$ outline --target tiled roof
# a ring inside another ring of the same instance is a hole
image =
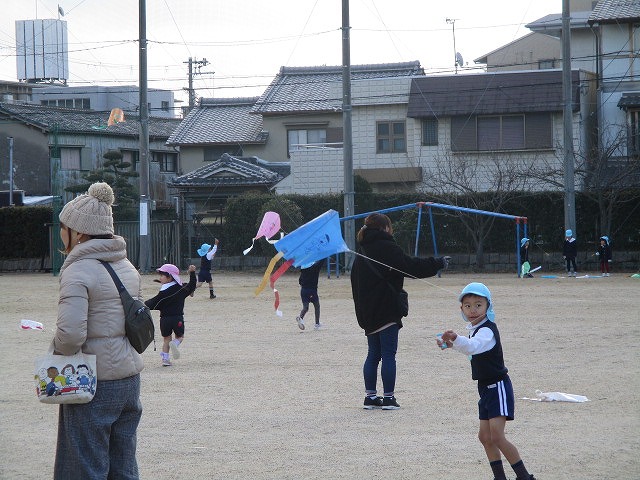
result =
[[[617,106],[622,109],[637,108],[640,104],[640,92],[625,92],[618,101]]]
[[[553,13],[555,14],[550,14],[525,25],[525,27],[535,32],[560,37],[562,26],[562,13]],[[591,11],[576,11],[570,13],[570,30],[589,28],[588,21]]]
[[[468,75],[435,76],[416,78],[412,80],[407,116],[413,118],[440,116],[496,114],[532,112],[544,112],[563,111],[562,86],[562,70],[546,70],[539,71],[487,73]],[[579,70],[572,70],[572,76],[574,99],[574,110],[579,109]]]
[[[139,117],[125,114],[125,121],[112,126],[106,127],[110,112],[52,107],[35,104],[17,103],[0,103],[0,112],[48,132],[55,127],[62,133],[88,133],[100,135],[133,136],[138,138],[140,129]],[[180,122],[180,119],[149,117],[149,138],[168,138]]]
[[[174,178],[169,185],[173,187],[213,187],[254,186],[258,185],[271,186],[283,179],[285,175],[281,174],[274,170],[284,166],[280,164],[273,170],[266,168],[269,162],[253,157],[235,157],[225,153],[217,160],[184,175]]]
[[[167,144],[184,145],[225,144],[255,144],[266,143],[267,135],[263,130],[262,116],[249,114],[258,97],[243,97],[241,98],[202,98],[199,103],[187,116],[169,139]]]
[[[275,113],[312,112],[326,112],[341,111],[343,99],[341,95],[337,96],[331,92],[341,92],[341,89],[332,89],[330,85],[341,84],[343,67],[339,66],[316,66],[314,67],[281,67],[280,71],[256,103],[252,112],[263,114]],[[355,65],[351,67],[351,80],[357,80],[424,75],[424,70],[420,65],[419,61],[383,64]]]
[[[625,23],[634,22],[640,20],[640,0],[600,0],[589,17],[589,23],[616,23],[623,20]]]

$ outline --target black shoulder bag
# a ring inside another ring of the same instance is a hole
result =
[[[365,262],[368,266],[374,273],[377,276],[385,281],[392,292],[396,303],[396,312],[403,317],[408,316],[409,311],[408,298],[408,294],[403,288],[399,291],[372,265],[368,258],[365,258]]]
[[[150,310],[141,300],[133,299],[109,263],[104,261],[100,260],[111,276],[119,293],[123,307],[125,316],[125,330],[127,338],[136,351],[140,354],[144,352],[149,345],[154,339],[155,328]]]

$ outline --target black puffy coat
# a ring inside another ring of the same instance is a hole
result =
[[[380,272],[384,279],[377,276],[366,264],[367,260],[357,255],[354,261],[351,273],[351,283],[356,315],[358,323],[367,336],[388,323],[397,323],[402,329],[402,317],[395,312],[395,301],[393,297],[393,293],[387,284],[387,280],[398,291],[403,288],[404,276],[423,278],[434,276],[445,266],[443,258],[423,258],[413,257],[405,254],[395,240],[392,235],[377,229],[367,228],[363,233],[363,239],[360,243],[360,253],[378,262],[368,262]]]

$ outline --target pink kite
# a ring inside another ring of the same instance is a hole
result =
[[[243,251],[244,256],[251,251],[254,245],[255,241],[263,236],[265,237],[269,243],[273,244],[279,240],[270,241],[268,240],[276,234],[277,234],[281,227],[280,218],[279,214],[275,212],[269,211],[265,213],[256,236],[252,240],[252,245]]]

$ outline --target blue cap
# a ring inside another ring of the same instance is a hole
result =
[[[200,249],[197,250],[197,252],[201,257],[206,255],[209,251],[211,249],[211,245],[206,243],[203,243],[200,248]]]
[[[605,244],[609,244],[609,240],[608,236],[602,236],[601,235],[600,240],[603,240],[607,243]]]
[[[565,235],[566,237],[570,237],[574,234],[573,233],[571,229],[567,229],[569,230],[566,230]]]
[[[522,237],[520,244],[522,248],[526,243],[527,242],[529,241],[529,238],[525,237],[523,239]]]
[[[488,288],[482,283],[477,282],[473,282],[464,287],[458,298],[459,301],[461,301],[465,295],[471,294],[483,297],[488,300],[488,307],[486,315],[488,320],[493,322],[495,318],[495,314],[493,308],[493,304],[491,298],[491,294]],[[463,318],[466,320],[463,313]]]

